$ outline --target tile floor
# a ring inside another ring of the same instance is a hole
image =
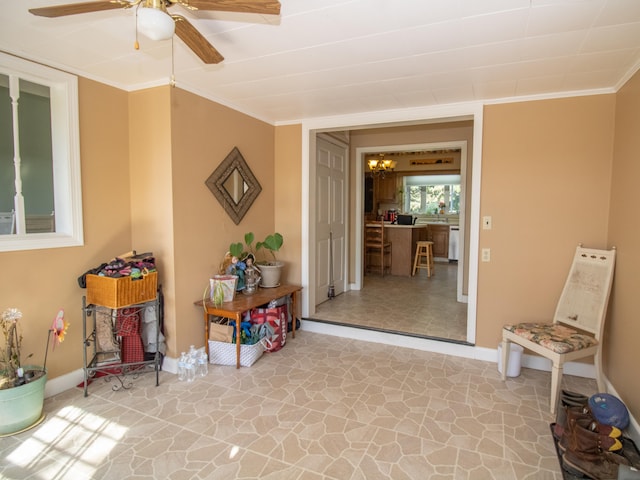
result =
[[[425,270],[421,270],[413,277],[366,275],[364,279],[364,289],[357,291],[349,291],[319,305],[312,318],[346,325],[356,325],[384,331],[401,332],[428,338],[442,338],[457,341],[466,341],[467,331],[467,304],[456,301],[457,264],[436,262],[433,276],[428,278]]]
[[[300,331],[280,352],[265,355],[250,368],[210,366],[208,375],[191,383],[178,382],[176,376],[162,371],[160,387],[154,385],[155,376],[147,374],[136,379],[130,390],[111,391],[111,384],[99,379],[91,385],[87,399],[78,387],[45,400],[46,421],[28,432],[0,439],[0,478],[7,479],[288,479],[292,480],[455,479],[562,479],[549,428],[552,418],[547,409],[550,373],[524,369],[519,377],[502,382],[493,363]],[[595,381],[565,376],[563,387],[590,395],[595,391]]]

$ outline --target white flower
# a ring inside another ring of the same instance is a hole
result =
[[[22,314],[18,309],[14,308],[8,308],[3,312],[2,317],[3,321],[15,322],[21,318]]]

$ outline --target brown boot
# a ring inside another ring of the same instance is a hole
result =
[[[612,452],[622,450],[622,444],[619,438],[601,434],[592,429],[597,429],[597,423],[589,418],[574,418],[570,416],[568,426],[565,430],[562,437],[558,443],[559,449],[563,452],[570,450],[590,454],[598,454],[601,452]]]
[[[637,449],[634,443],[631,439],[625,437],[621,437],[623,448],[620,454],[629,461],[630,466],[634,467],[635,469],[640,470],[640,454]]]
[[[601,424],[594,419],[588,407],[562,407],[563,414],[558,416],[559,421],[553,426],[553,434],[559,441],[559,446],[563,452],[566,447],[565,431],[571,420],[580,420],[585,423],[588,419],[591,422],[588,427],[584,426],[590,430],[599,434],[613,438],[617,438],[621,437],[622,433],[618,428],[611,426]],[[564,423],[559,423],[563,421],[564,419]]]
[[[588,454],[567,450],[562,457],[562,465],[565,470],[578,476],[586,475],[588,477],[595,480],[616,480],[618,477],[618,469],[620,464],[624,464],[624,462],[616,462],[614,458],[608,457],[619,457],[624,460],[623,458],[615,454]]]
[[[556,421],[553,427],[553,434],[556,439],[560,440],[567,425],[569,412],[575,415],[591,415],[588,405],[586,403],[582,405],[578,405],[571,403],[566,403],[563,396],[561,396],[556,416]]]
[[[597,420],[591,419],[588,425],[584,424],[587,429],[593,432],[612,438],[616,439],[621,438],[622,434],[621,430],[616,427],[599,423]],[[580,419],[580,422],[584,422],[584,419]]]

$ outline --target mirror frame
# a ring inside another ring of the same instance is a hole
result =
[[[205,182],[207,186],[236,225],[238,225],[262,190],[261,186],[251,170],[237,147],[234,147],[218,167],[212,173]],[[239,173],[246,186],[243,196],[237,203],[225,188],[224,184],[227,180],[236,170]]]

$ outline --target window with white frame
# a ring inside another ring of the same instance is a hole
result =
[[[416,175],[404,177],[404,211],[413,214],[459,214],[460,208],[460,196],[461,192],[460,179],[460,175]]]
[[[72,75],[0,53],[0,251],[10,251],[83,245],[79,142],[77,78]]]

